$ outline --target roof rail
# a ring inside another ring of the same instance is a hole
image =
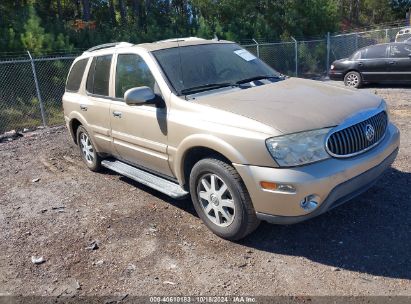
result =
[[[133,44],[126,42],[114,42],[112,43],[108,43],[95,46],[85,51],[86,52],[91,52],[102,49],[114,47],[121,46],[125,46],[123,47],[129,46],[133,46]]]
[[[200,40],[204,40],[206,39],[195,37],[184,37],[182,38],[174,38],[163,40],[157,41],[154,43],[174,42],[187,41],[195,41]]]

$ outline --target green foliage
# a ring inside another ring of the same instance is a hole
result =
[[[29,17],[23,28],[24,28],[24,32],[19,36],[21,36],[21,40],[23,47],[35,54],[40,54],[43,49],[45,42],[46,41],[50,40],[49,34],[46,34],[44,28],[41,27],[40,22],[40,18],[36,14],[34,9],[31,5],[29,8]]]
[[[43,51],[64,50],[71,51],[73,48],[69,41],[69,37],[64,35],[63,33],[58,33],[56,38],[53,33],[47,33],[41,25],[41,18],[37,15],[33,6],[28,6],[28,18],[26,22],[23,27],[23,31],[20,35],[21,43],[24,48],[29,51],[35,55],[40,55]],[[14,37],[14,31],[8,31],[13,34]]]
[[[168,38],[194,35],[210,39],[216,35],[221,38],[238,41],[254,38],[272,40],[288,39],[292,36],[297,37],[307,37],[322,36],[327,32],[337,31],[342,23],[353,26],[366,25],[404,18],[406,9],[411,5],[411,0],[280,0],[276,1],[260,0],[177,0],[173,1],[155,0],[89,0],[73,1],[51,0],[32,0],[28,1],[3,1],[0,5],[0,51],[24,51],[28,49],[37,55],[56,50],[73,50],[73,47],[83,49],[101,43],[124,40],[136,43],[153,41]],[[75,28],[74,23],[77,19],[90,20],[96,28]]]

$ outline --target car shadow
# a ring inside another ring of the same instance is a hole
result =
[[[380,276],[405,279],[411,279],[411,173],[403,172],[390,168],[376,184],[366,192],[347,203],[311,220],[294,225],[284,226],[262,223],[257,230],[241,242],[245,246],[272,253],[305,257],[313,261],[338,268]]]
[[[112,171],[107,169],[107,171],[111,171],[115,175],[119,175],[119,180],[126,182],[131,185],[160,199],[192,215],[193,216],[198,217],[193,205],[189,196],[181,199],[174,199],[165,194],[151,188],[129,178],[118,174]]]
[[[366,192],[339,207],[308,221],[292,225],[273,225],[263,222],[256,231],[238,243],[251,248],[271,253],[304,257],[313,261],[338,268],[392,278],[411,279],[411,173],[404,172],[389,168],[375,185]],[[121,180],[181,209],[193,216],[198,217],[189,197],[181,200],[176,200],[126,177],[120,176]]]
[[[359,89],[411,89],[411,83],[391,83],[393,84],[387,83],[367,83],[369,84],[365,84]]]

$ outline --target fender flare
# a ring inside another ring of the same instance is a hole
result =
[[[213,135],[207,134],[194,134],[196,135],[191,135],[184,139],[178,146],[176,150],[176,154],[174,156],[174,169],[175,175],[182,185],[185,183],[184,170],[184,164],[187,153],[190,149],[195,148],[206,148],[217,152],[221,154],[229,160],[230,162],[243,164],[247,162],[241,153],[231,145],[222,139]]]

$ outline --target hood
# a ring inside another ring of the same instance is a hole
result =
[[[290,78],[282,81],[246,89],[240,89],[219,94],[206,95],[196,99],[197,103],[233,113],[252,119],[269,126],[285,134],[334,126],[338,125],[350,116],[362,110],[379,107],[382,99],[374,95],[360,92],[355,90],[326,84],[316,81],[294,78]]]

